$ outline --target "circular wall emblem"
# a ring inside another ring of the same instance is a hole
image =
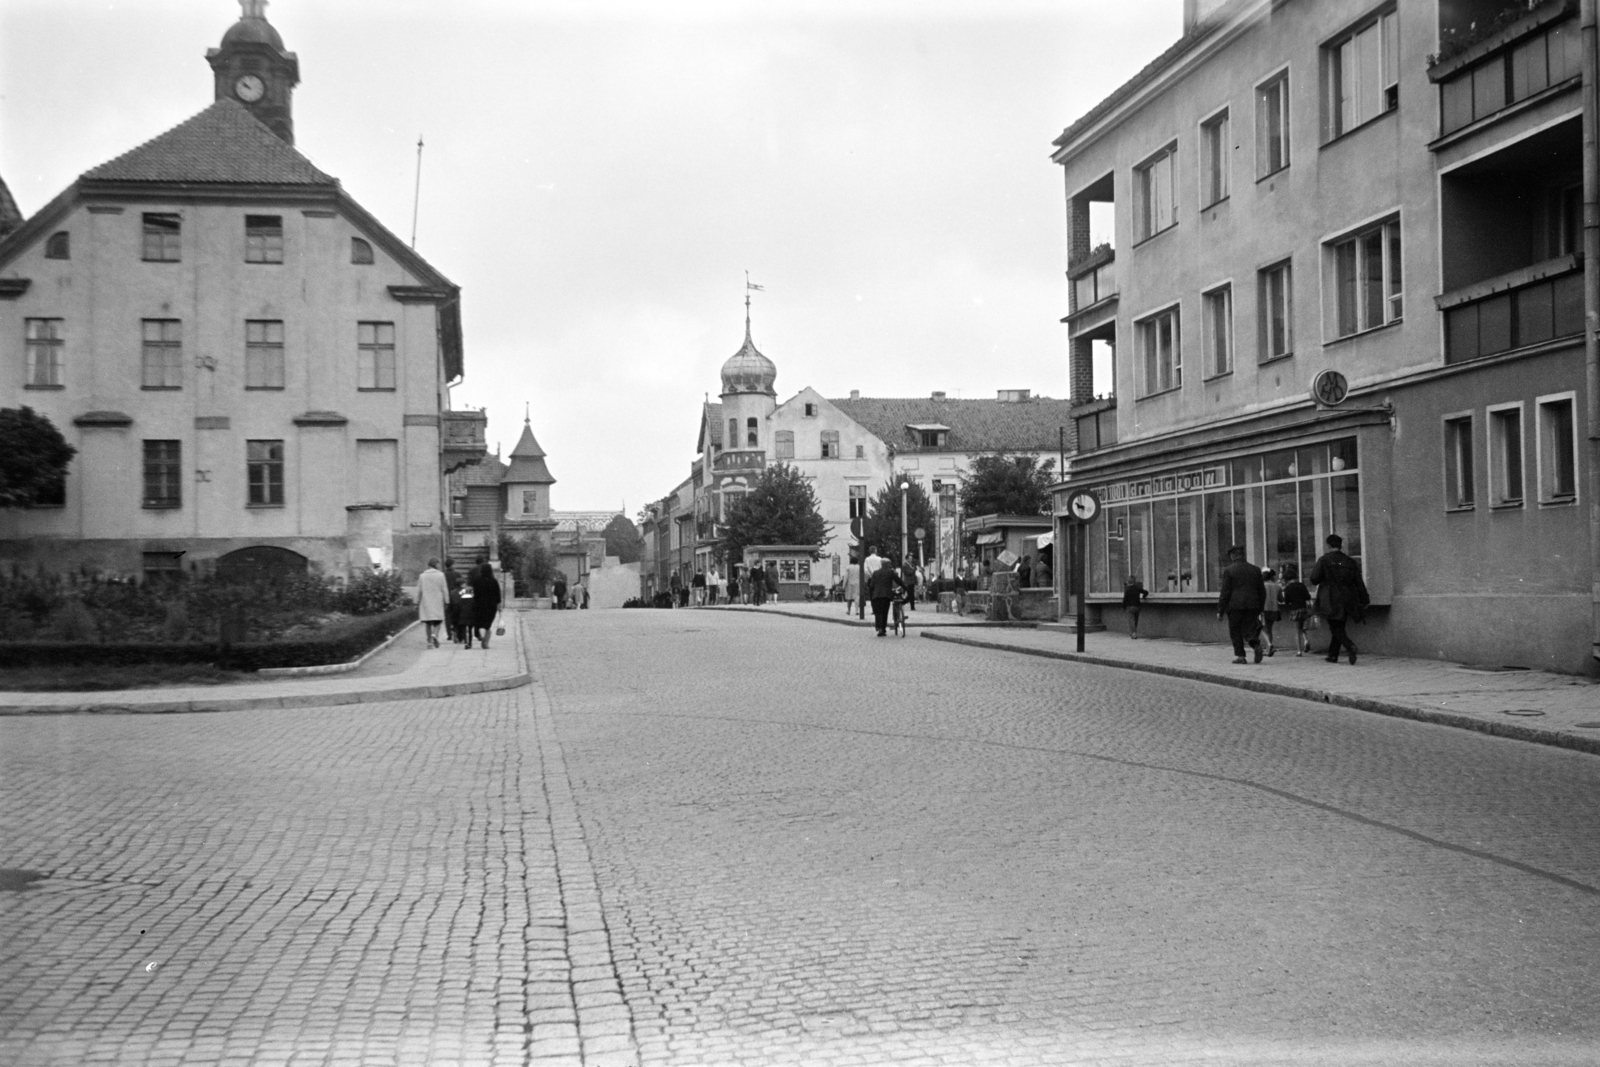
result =
[[[1313,401],[1320,405],[1332,407],[1341,404],[1348,395],[1348,382],[1343,374],[1334,370],[1323,370],[1318,373],[1312,383],[1311,394]]]

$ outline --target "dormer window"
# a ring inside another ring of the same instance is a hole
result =
[[[50,235],[45,244],[44,254],[45,258],[66,260],[70,258],[70,234],[66,231],[60,231]]]
[[[357,237],[351,237],[351,263],[358,265],[370,265],[374,263],[374,254],[371,244],[364,239]]]
[[[281,264],[284,260],[284,242],[282,216],[247,215],[245,219],[246,233],[245,262],[250,263]]]
[[[912,424],[907,427],[917,444],[922,448],[941,449],[947,447],[950,428],[941,424]]]

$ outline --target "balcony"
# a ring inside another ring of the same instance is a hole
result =
[[[1074,407],[1071,412],[1077,430],[1077,449],[1079,453],[1097,450],[1117,443],[1116,416],[1116,400],[1114,396],[1096,399]]]
[[[1527,10],[1522,4],[1507,6],[1498,18],[1480,18],[1476,24],[1489,30],[1481,39],[1436,62],[1429,69],[1429,78],[1440,87],[1440,137],[1446,136],[1557,88],[1576,83],[1581,76],[1581,42],[1575,0],[1552,0],[1515,19],[1505,17]],[[1441,36],[1447,43],[1449,27],[1443,27]]]
[[[1568,255],[1472,285],[1436,298],[1436,304],[1445,315],[1446,363],[1455,364],[1539,345],[1553,340],[1581,337],[1585,313],[1582,265],[1575,255]]]
[[[1072,311],[1074,315],[1090,309],[1102,301],[1115,297],[1118,292],[1115,269],[1115,252],[1111,247],[1103,247],[1079,263],[1072,266],[1067,273],[1072,286]]]
[[[478,462],[487,455],[486,432],[487,417],[485,411],[442,411],[439,417],[442,473],[447,474],[462,467]]]
[[[713,458],[713,470],[717,472],[758,471],[765,467],[765,450],[742,450],[724,451]]]

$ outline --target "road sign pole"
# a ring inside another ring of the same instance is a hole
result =
[[[1088,525],[1080,522],[1073,525],[1073,537],[1075,558],[1074,579],[1077,583],[1077,629],[1076,650],[1081,653],[1085,651],[1087,564],[1088,555],[1085,534]]]

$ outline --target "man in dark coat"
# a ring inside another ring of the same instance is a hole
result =
[[[566,608],[567,585],[564,574],[558,573],[553,582],[552,609],[557,610],[562,610]]]
[[[1232,546],[1228,553],[1230,562],[1223,572],[1218,604],[1219,619],[1226,616],[1236,664],[1246,664],[1245,644],[1253,649],[1254,662],[1261,663],[1263,655],[1260,639],[1260,614],[1265,604],[1265,585],[1260,568],[1248,562],[1244,547]]]
[[[499,581],[491,565],[485,559],[471,572],[470,583],[473,593],[471,604],[472,617],[470,621],[471,630],[465,646],[470,649],[474,635],[478,638],[483,648],[488,649],[489,639],[500,604],[501,594]]]
[[[884,564],[867,575],[865,597],[871,602],[877,636],[887,636],[888,615],[896,586],[904,585],[897,570],[893,565]]]
[[[1329,551],[1318,559],[1308,577],[1308,581],[1317,586],[1315,610],[1328,621],[1331,638],[1326,661],[1337,663],[1341,646],[1348,650],[1349,663],[1354,666],[1357,661],[1357,648],[1346,632],[1347,620],[1362,621],[1371,599],[1357,563],[1342,551],[1342,538],[1336,533],[1325,538]]]

